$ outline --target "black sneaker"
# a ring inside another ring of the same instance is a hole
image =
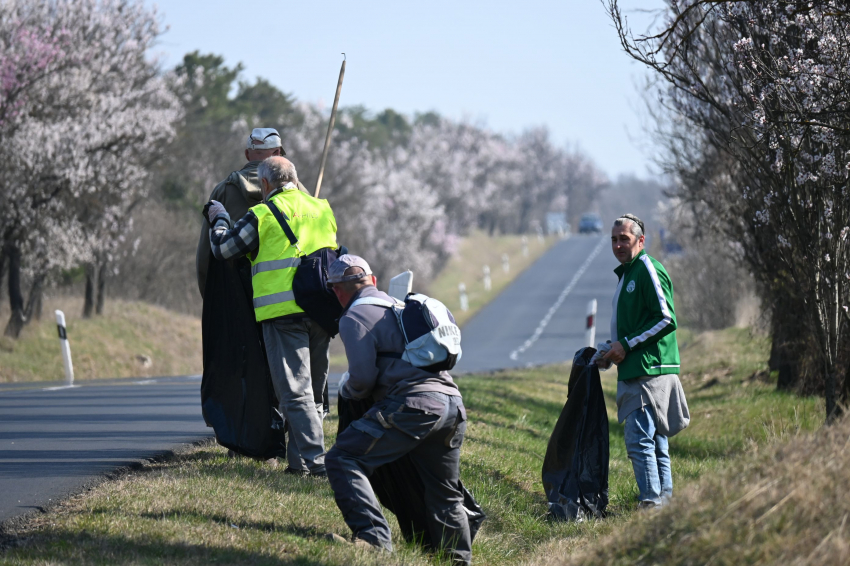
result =
[[[289,466],[284,470],[284,474],[291,475],[295,475],[303,477],[309,475],[310,471],[302,469],[297,469]]]

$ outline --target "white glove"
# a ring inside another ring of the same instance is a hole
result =
[[[613,362],[610,360],[606,360],[602,359],[607,352],[611,350],[611,343],[610,342],[601,342],[597,344],[597,351],[591,359],[590,362],[591,365],[596,364],[600,371],[606,371],[612,366]]]
[[[339,383],[338,396],[346,399],[350,399],[350,397],[344,393],[345,389],[345,385],[346,385],[350,377],[348,370],[342,376]]]
[[[219,202],[214,200],[210,200],[205,207],[204,211],[210,225],[213,226],[217,217],[222,216],[226,217],[229,223],[229,215],[223,205]]]

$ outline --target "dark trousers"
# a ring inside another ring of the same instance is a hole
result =
[[[392,550],[391,533],[368,479],[376,468],[409,454],[424,484],[426,509],[431,538],[458,563],[471,563],[471,539],[459,481],[459,455],[466,427],[466,416],[461,397],[435,393],[423,393],[405,397],[390,396],[377,403],[360,419],[354,422],[337,437],[336,445],[328,452],[325,461],[328,475],[337,504],[354,536]]]

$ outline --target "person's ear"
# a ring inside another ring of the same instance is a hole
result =
[[[377,287],[377,279],[373,274],[371,277],[372,283],[373,285]]]

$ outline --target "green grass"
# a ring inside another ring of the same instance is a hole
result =
[[[396,554],[377,556],[325,540],[325,533],[349,534],[326,483],[318,480],[294,478],[266,465],[247,460],[226,459],[224,449],[208,444],[161,463],[151,464],[63,504],[16,534],[15,544],[0,555],[2,564],[80,563],[187,564],[440,564],[438,560],[403,542],[394,524]],[[547,521],[540,471],[546,444],[566,398],[569,366],[558,366],[460,378],[459,382],[471,420],[462,454],[462,478],[489,516],[473,547],[476,564],[544,563],[554,556],[563,557],[603,537],[616,535],[635,515],[636,485],[623,443],[623,431],[615,417],[615,374],[602,374],[611,431],[610,493],[612,517],[604,521],[565,523]],[[721,473],[752,452],[762,451],[820,425],[824,408],[820,400],[777,393],[772,383],[749,377],[764,368],[768,350],[765,340],[740,329],[693,336],[683,332],[682,361],[688,372],[683,377],[692,415],[692,426],[670,441],[676,494]],[[332,444],[337,421],[333,417],[326,422],[327,444]]]
[[[173,312],[147,303],[116,300],[107,301],[104,315],[85,319],[81,318],[82,300],[74,297],[46,299],[42,320],[33,322],[25,327],[18,340],[0,336],[0,382],[60,381],[65,379],[62,357],[53,310],[64,310],[75,375],[78,380],[105,378],[198,374],[202,371],[201,324],[198,318]],[[143,364],[140,358],[146,356],[150,361],[149,365]]]

